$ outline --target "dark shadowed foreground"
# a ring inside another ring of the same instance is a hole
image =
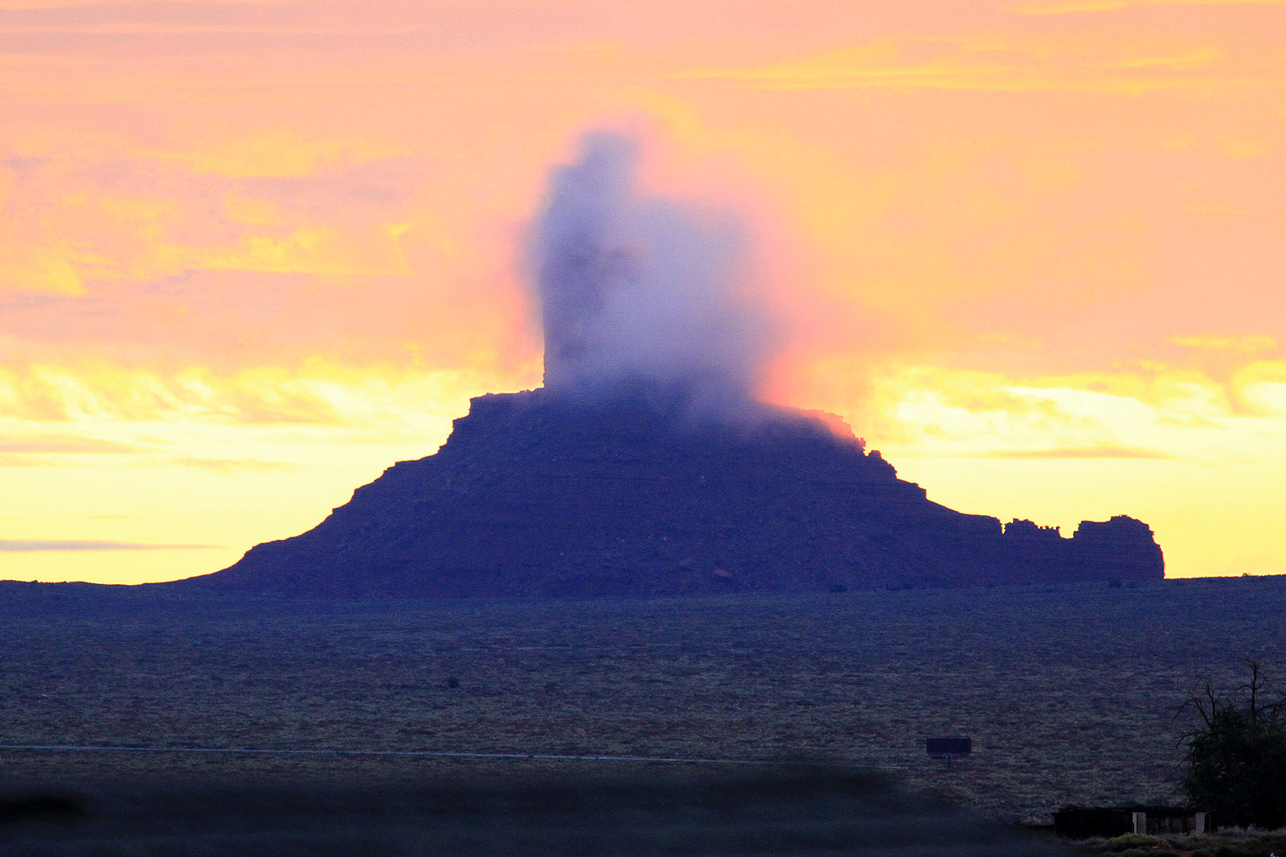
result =
[[[210,855],[243,854],[301,855],[925,855],[989,855],[996,857],[1069,853],[1047,838],[984,822],[929,796],[904,793],[879,776],[847,770],[804,767],[701,770],[648,767],[620,776],[549,775],[504,782],[448,781],[372,787],[254,785],[186,786],[106,784],[78,796],[45,795],[43,809],[25,819],[3,808],[21,803],[20,795],[0,793],[0,853],[16,855]],[[28,793],[27,806],[41,807]]]
[[[162,589],[0,584],[0,791],[89,793],[92,825],[103,824],[111,805],[153,812],[149,800],[108,785],[135,783],[202,806],[211,783],[303,785],[359,804],[357,787],[389,795],[403,782],[491,788],[533,776],[584,777],[656,771],[638,757],[762,762],[803,757],[850,768],[891,769],[908,790],[937,792],[1001,822],[1049,822],[1059,806],[1180,803],[1180,736],[1195,727],[1174,713],[1201,673],[1223,688],[1243,681],[1243,654],[1286,665],[1286,577],[1022,587],[910,590],[678,599],[505,600],[296,599],[166,593]],[[950,765],[926,756],[926,737],[971,737],[970,759]],[[763,771],[762,765],[719,765],[696,771]],[[317,824],[357,824],[358,813],[341,822],[316,811]],[[398,817],[360,828],[392,830]],[[31,749],[73,745],[97,750]],[[283,803],[256,796],[250,805]],[[634,761],[576,757],[627,756]]]

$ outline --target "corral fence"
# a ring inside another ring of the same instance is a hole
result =
[[[1213,816],[1209,813],[1181,807],[1149,806],[1136,805],[1121,807],[1065,807],[1054,813],[1054,828],[1057,835],[1072,838],[1086,838],[1094,836],[1112,837],[1130,833],[1153,835],[1214,831]]]

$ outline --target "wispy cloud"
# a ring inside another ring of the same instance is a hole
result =
[[[1024,14],[1040,15],[1112,12],[1128,9],[1148,7],[1187,6],[1273,6],[1286,5],[1286,0],[1073,0],[1069,2],[1019,7],[1014,11]]]
[[[1170,337],[1169,342],[1184,348],[1205,351],[1230,352],[1250,355],[1274,351],[1278,346],[1278,341],[1274,336],[1266,334],[1242,334],[1232,335],[1210,334],[1178,336]]]
[[[1146,449],[1104,445],[1095,447],[1073,448],[1057,448],[1026,450],[1005,450],[977,453],[976,457],[1014,459],[1127,459],[1150,460],[1172,460],[1177,457],[1167,453]]]
[[[1160,50],[1153,44],[1103,46],[1095,42],[1025,40],[1017,37],[1008,42],[963,37],[951,39],[881,39],[843,49],[789,58],[758,67],[697,69],[675,75],[682,78],[721,80],[768,89],[799,90],[853,89],[897,89],[966,90],[1019,93],[1061,91],[1106,94],[1136,94],[1147,91],[1197,87],[1255,85],[1260,87],[1280,85],[1271,72],[1254,75],[1234,71],[1223,50],[1213,43],[1174,44]]]
[[[139,448],[123,443],[73,435],[48,434],[38,436],[14,439],[0,440],[0,454],[126,454],[140,451]]]
[[[179,544],[86,540],[16,540],[0,539],[0,552],[71,552],[94,551],[148,551],[171,550],[205,550],[221,548],[223,546],[207,544]]]
[[[234,475],[238,473],[249,471],[270,471],[290,468],[294,466],[283,462],[267,461],[256,459],[217,459],[195,458],[173,458],[171,463],[182,466],[200,469],[223,475]]]
[[[103,363],[86,370],[76,367],[22,367],[11,371],[0,364],[0,403],[11,417],[42,422],[67,422],[89,414],[129,420],[149,420],[175,415],[198,416],[216,421],[244,424],[308,424],[339,425],[345,421],[331,397],[335,386],[327,376],[297,374],[278,368],[251,370],[224,376],[207,373],[159,373],[135,371]],[[144,450],[121,443],[61,434],[49,434],[0,440],[0,454],[18,455],[131,453]]]
[[[182,31],[195,28],[243,29],[268,30],[300,27],[309,20],[308,10],[300,3],[286,3],[187,2],[183,3],[144,2],[97,3],[58,4],[60,5],[26,4],[18,8],[0,8],[0,27],[18,29],[34,28],[78,31],[95,29],[112,29],[124,26],[159,28]]]

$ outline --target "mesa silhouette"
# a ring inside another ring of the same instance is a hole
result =
[[[766,310],[753,301],[736,222],[666,200],[640,196],[634,188],[637,141],[611,133],[585,137],[579,161],[554,169],[546,202],[533,227],[530,264],[542,310],[545,351],[544,388],[477,397],[436,455],[395,465],[307,534],[254,547],[234,566],[183,585],[309,595],[514,596],[640,595],[1161,578],[1163,558],[1148,526],[1128,517],[1082,524],[1070,540],[1032,523],[958,513],[935,503],[847,430],[831,432],[835,418],[767,406],[753,395],[773,338]]]
[[[650,595],[1115,580],[1163,579],[1163,556],[1148,526],[1127,516],[1081,524],[1071,539],[1025,520],[1003,526],[996,517],[960,513],[928,500],[921,486],[898,479],[893,466],[853,438],[839,438],[821,419],[803,413],[767,409],[753,426],[701,420],[688,415],[681,397],[638,386],[605,401],[581,402],[545,389],[477,397],[437,454],[392,466],[314,529],[293,538],[257,545],[229,569],[185,582],[189,585],[295,595],[502,596]]]

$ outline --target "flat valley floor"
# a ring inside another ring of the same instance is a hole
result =
[[[1229,688],[1245,680],[1244,657],[1256,658],[1286,688],[1286,578],[1235,578],[1115,586],[1100,584],[648,600],[506,601],[315,601],[177,594],[153,588],[0,585],[0,810],[6,795],[66,793],[109,802],[172,800],[200,793],[205,807],[258,788],[280,807],[291,784],[374,795],[430,793],[496,806],[527,800],[534,782],[607,794],[622,783],[661,782],[662,803],[676,801],[674,777],[714,777],[696,791],[708,795],[797,775],[760,762],[824,765],[825,799],[863,800],[892,788],[851,787],[848,770],[876,771],[907,793],[937,796],[996,821],[1046,821],[1058,806],[1177,802],[1181,736],[1193,723],[1175,712],[1201,675]],[[972,737],[973,756],[951,764],[925,756],[925,737]],[[30,825],[0,824],[0,851],[36,835]],[[216,750],[363,751],[350,753],[189,753],[189,747]],[[19,749],[33,747],[139,747],[152,751]],[[616,756],[635,760],[550,759],[546,756]],[[631,819],[643,811],[629,799],[617,809]],[[650,763],[636,758],[712,761]]]

